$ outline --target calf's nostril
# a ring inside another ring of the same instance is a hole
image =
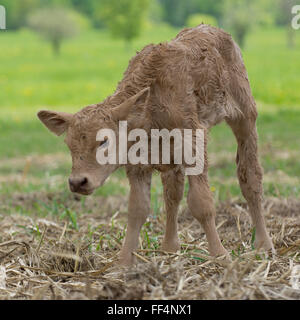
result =
[[[85,178],[69,178],[69,184],[70,186],[72,191],[77,190],[80,188],[81,188],[87,185],[88,183],[88,178],[84,177]]]
[[[83,186],[87,184],[88,180],[86,177],[84,178],[83,178],[80,184],[80,186]]]

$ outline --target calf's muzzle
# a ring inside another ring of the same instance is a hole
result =
[[[69,179],[69,183],[70,189],[72,192],[85,193],[88,191],[88,187],[89,181],[87,177],[81,176],[83,177],[79,176],[81,177],[70,177]]]

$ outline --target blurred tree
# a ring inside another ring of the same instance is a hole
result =
[[[245,39],[247,35],[250,31],[255,25],[263,25],[272,24],[274,19],[272,10],[273,2],[272,0],[224,0],[223,5],[223,11],[222,26],[230,32],[241,47],[243,48],[245,43]]]
[[[194,0],[195,6],[195,8],[199,13],[213,16],[219,21],[221,18],[222,17],[223,1],[199,0]]]
[[[278,24],[285,27],[286,28],[287,46],[292,49],[295,45],[295,30],[292,28],[291,23],[293,16],[292,11],[292,7],[295,5],[300,4],[298,0],[276,0],[277,4],[276,20],[277,24]]]
[[[156,23],[161,23],[163,19],[163,9],[161,5],[158,0],[151,0],[149,5],[148,16],[149,21]]]
[[[113,36],[117,38],[121,38],[125,40],[126,45],[129,46],[132,40],[140,34],[147,11],[149,4],[149,0],[101,0],[101,10],[100,14],[105,24],[108,28]]]
[[[163,17],[165,21],[174,26],[180,27],[185,25],[185,23],[190,15],[198,13],[211,15],[215,17],[219,20],[221,16],[222,12],[222,1],[202,0],[159,0],[163,8]]]
[[[170,24],[177,27],[183,26],[187,18],[193,11],[192,7],[193,5],[194,0],[184,0],[186,1],[178,0],[160,0],[160,2],[163,7],[163,19]]]
[[[40,6],[41,7],[62,7],[66,8],[67,7],[71,7],[72,5],[72,0],[39,0]]]
[[[248,0],[225,0],[224,3],[223,20],[224,28],[231,32],[233,36],[240,46],[240,47],[244,47],[245,38],[247,34],[250,30],[254,22],[254,15],[252,1]]]
[[[101,13],[102,0],[84,0],[86,1],[78,0],[70,0],[74,8],[75,9],[88,17],[90,21],[90,24],[97,28],[101,28],[105,26],[102,20]]]
[[[78,0],[70,0],[74,9],[78,10],[78,11],[83,13],[88,16],[91,17],[93,16],[93,12],[95,7],[95,2],[100,2],[96,0],[84,0],[86,1]]]
[[[212,26],[216,26],[217,28],[218,24],[217,19],[214,17],[209,15],[199,14],[193,14],[188,17],[186,25],[188,26],[186,27],[194,27],[202,23],[208,24]]]
[[[31,11],[36,9],[39,4],[40,0],[1,0],[0,4],[4,6],[6,9],[6,19],[7,29],[9,30],[13,30],[18,29],[22,27],[26,24],[26,18],[27,16]]]
[[[47,40],[51,42],[54,53],[58,55],[60,51],[61,44],[63,40],[71,37],[75,35],[79,32],[78,14],[66,9],[60,8],[43,8],[37,10],[28,17],[28,26],[41,35]]]

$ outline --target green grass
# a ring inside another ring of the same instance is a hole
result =
[[[254,96],[257,100],[271,105],[290,106],[295,106],[300,110],[300,79],[299,75],[300,65],[300,32],[296,34],[296,47],[292,49],[287,49],[286,44],[285,30],[280,30],[269,29],[262,31],[257,30],[249,36],[243,56],[245,61]]]
[[[68,108],[75,111],[86,105],[101,101],[108,95],[112,93],[126,68],[129,60],[135,53],[139,49],[150,42],[157,42],[169,39],[175,36],[177,31],[167,27],[163,27],[152,32],[149,30],[140,40],[138,40],[130,50],[125,50],[123,41],[112,41],[108,33],[99,31],[90,31],[64,44],[61,56],[57,57],[52,54],[50,45],[29,31],[0,33],[0,61],[1,67],[0,84],[2,89],[0,93],[1,109],[5,109],[5,114],[14,115],[16,120],[22,120],[19,111],[28,111],[30,116],[39,108],[46,106],[51,107]]]
[[[123,41],[113,41],[105,31],[89,31],[72,40],[66,42],[63,46],[61,57],[53,56],[50,45],[31,32],[25,30],[16,33],[10,32],[0,32],[0,63],[1,67],[0,82],[1,89],[0,93],[1,109],[1,115],[12,115],[15,119],[20,121],[26,116],[31,118],[33,113],[41,107],[56,107],[60,109],[66,109],[77,110],[86,105],[100,101],[113,91],[126,68],[129,60],[135,53],[145,45],[152,42],[156,43],[171,39],[177,34],[178,30],[164,26],[148,29],[139,40],[135,41],[132,50],[125,50]],[[298,39],[296,48],[290,50],[286,49],[284,30],[272,30],[256,31],[249,36],[246,47],[243,53],[255,98],[268,104],[285,106],[298,106],[300,99],[300,79],[299,75],[300,63],[300,39]]]
[[[169,40],[177,34],[178,30],[164,26],[146,30],[141,38],[135,42],[130,50],[126,50],[122,41],[113,41],[105,31],[90,31],[64,43],[61,56],[54,58],[49,44],[30,32],[25,30],[16,33],[10,32],[0,32],[0,194],[8,205],[10,197],[15,193],[28,194],[35,192],[52,192],[60,194],[62,199],[69,194],[67,187],[67,179],[71,166],[70,158],[62,137],[58,138],[49,133],[38,121],[36,113],[39,109],[44,108],[66,111],[76,111],[89,104],[99,102],[112,93],[126,68],[131,57],[146,44]],[[297,47],[292,50],[286,48],[283,30],[256,30],[249,36],[243,54],[254,95],[258,103],[259,113],[258,124],[260,155],[265,174],[264,188],[266,196],[299,196],[300,156],[299,146],[300,128],[300,76],[300,40],[298,35]],[[233,197],[242,198],[235,174],[235,160],[236,145],[233,135],[224,123],[211,130],[209,146],[209,156],[212,164],[209,172],[211,185],[217,202]],[[114,195],[124,196],[129,190],[122,170],[116,173],[103,187],[96,192],[96,196],[107,197]],[[152,206],[155,215],[162,207],[162,191],[157,175],[152,190]],[[28,156],[37,159],[42,156],[52,156],[50,160],[44,162],[34,161],[27,167]]]

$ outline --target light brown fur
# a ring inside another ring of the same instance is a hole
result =
[[[258,161],[256,121],[257,114],[256,105],[252,95],[246,71],[239,48],[228,34],[217,28],[200,24],[197,28],[183,29],[171,42],[147,46],[131,60],[122,80],[118,85],[115,93],[101,103],[87,107],[73,115],[44,111],[39,112],[39,118],[49,129],[57,134],[67,131],[66,142],[71,151],[73,163],[70,185],[72,190],[84,194],[91,194],[95,188],[101,186],[109,175],[119,167],[118,165],[99,165],[96,160],[96,150],[100,143],[95,141],[98,130],[102,128],[112,128],[118,136],[118,120],[127,120],[129,129],[142,128],[148,132],[153,128],[173,130],[173,128],[202,129],[206,131],[213,126],[225,120],[233,130],[238,144],[237,155],[238,177],[242,192],[248,203],[249,211],[256,229],[256,245],[267,250],[274,248],[267,233],[262,213],[261,203],[262,197],[262,170]],[[162,247],[168,251],[175,251],[180,248],[177,233],[177,217],[178,207],[183,195],[184,177],[184,165],[125,165],[131,189],[129,199],[128,227],[126,236],[120,256],[121,262],[129,266],[133,261],[132,252],[137,249],[139,232],[150,211],[150,195],[151,177],[153,170],[160,170],[164,191],[165,206],[167,215],[166,232]],[[215,256],[227,254],[219,238],[215,225],[215,209],[207,178],[207,158],[205,153],[205,162],[204,171],[201,175],[188,177],[189,184],[188,205],[191,213],[201,224],[207,236],[210,253]]]

